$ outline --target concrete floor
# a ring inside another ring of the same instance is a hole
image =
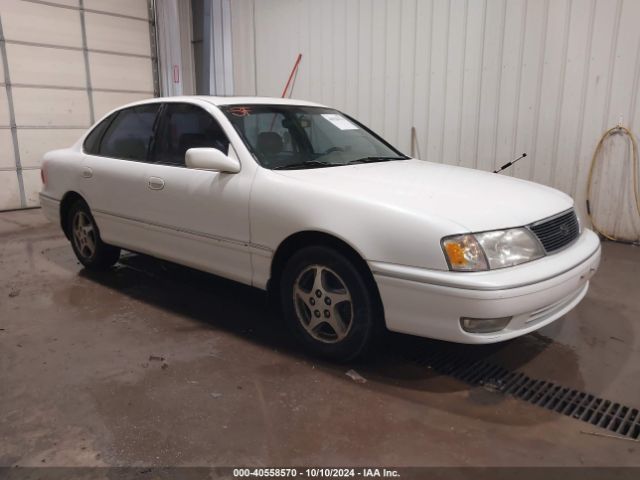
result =
[[[293,348],[278,319],[266,313],[264,296],[256,290],[151,258],[128,254],[114,270],[98,276],[82,270],[57,226],[45,222],[39,210],[0,213],[0,465],[281,465],[402,465],[640,466],[640,443],[584,434],[597,428],[482,388],[473,388],[404,359],[407,344],[414,350],[433,348],[436,342],[395,335],[376,361],[349,366],[321,363]],[[575,311],[541,332],[486,350],[467,346],[507,367],[640,408],[640,248],[606,243],[602,266],[586,298]],[[369,381],[358,384],[344,374],[352,367]]]

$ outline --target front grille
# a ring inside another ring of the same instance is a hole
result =
[[[573,242],[579,236],[579,225],[577,217],[574,210],[572,210],[549,219],[538,222],[529,226],[530,230],[535,234],[542,244],[547,253],[553,252],[560,249]]]

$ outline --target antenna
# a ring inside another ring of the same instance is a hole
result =
[[[499,173],[506,169],[507,168],[513,165],[521,159],[527,156],[527,153],[523,153],[521,156],[514,160],[505,164],[501,167],[493,172],[494,173]]]

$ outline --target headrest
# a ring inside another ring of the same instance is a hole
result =
[[[283,148],[283,141],[281,137],[278,133],[274,132],[263,132],[258,135],[257,143],[257,147],[260,152],[269,155],[273,155],[281,152]]]
[[[208,139],[206,135],[198,133],[188,133],[180,135],[179,140],[180,149],[184,152],[190,148],[195,148],[210,147],[212,142]]]
[[[119,139],[115,142],[114,149],[119,152],[127,152],[127,158],[142,159],[146,158],[147,154],[147,147],[142,139],[134,137],[128,137]]]

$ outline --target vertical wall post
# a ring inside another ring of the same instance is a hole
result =
[[[213,45],[212,38],[212,14],[213,4],[212,0],[204,0],[202,20],[202,41],[201,56],[200,60],[201,64],[201,88],[203,89],[202,94],[210,95],[216,92],[212,88],[211,76],[212,56],[212,49]]]
[[[156,5],[155,18],[156,30],[158,34],[157,46],[160,83],[160,88],[163,96],[178,96],[183,95],[183,64],[182,53],[181,30],[186,27],[181,24],[180,20],[178,0],[164,0]]]
[[[16,171],[20,200],[20,207],[24,209],[27,205],[20,154],[17,131],[17,126],[14,107],[12,87],[5,41],[2,25],[2,19],[0,15],[0,54],[2,58],[4,74],[4,80],[6,92],[11,133]]]
[[[85,70],[87,95],[88,95],[88,101],[90,117],[90,123],[92,126],[96,119],[95,114],[91,75],[89,57],[86,27],[84,4],[84,0],[79,0],[79,9],[81,30],[82,42],[82,47]]]
[[[200,93],[207,95],[233,95],[233,74],[231,20],[231,4],[229,0],[201,0],[197,7],[202,6],[201,24],[202,28],[202,47],[196,60],[199,64],[199,89]],[[194,26],[194,31],[198,30]]]
[[[159,68],[158,36],[157,15],[157,8],[155,0],[147,0],[147,4],[149,21],[149,28],[151,57],[154,95],[156,97],[161,96],[161,92]]]

